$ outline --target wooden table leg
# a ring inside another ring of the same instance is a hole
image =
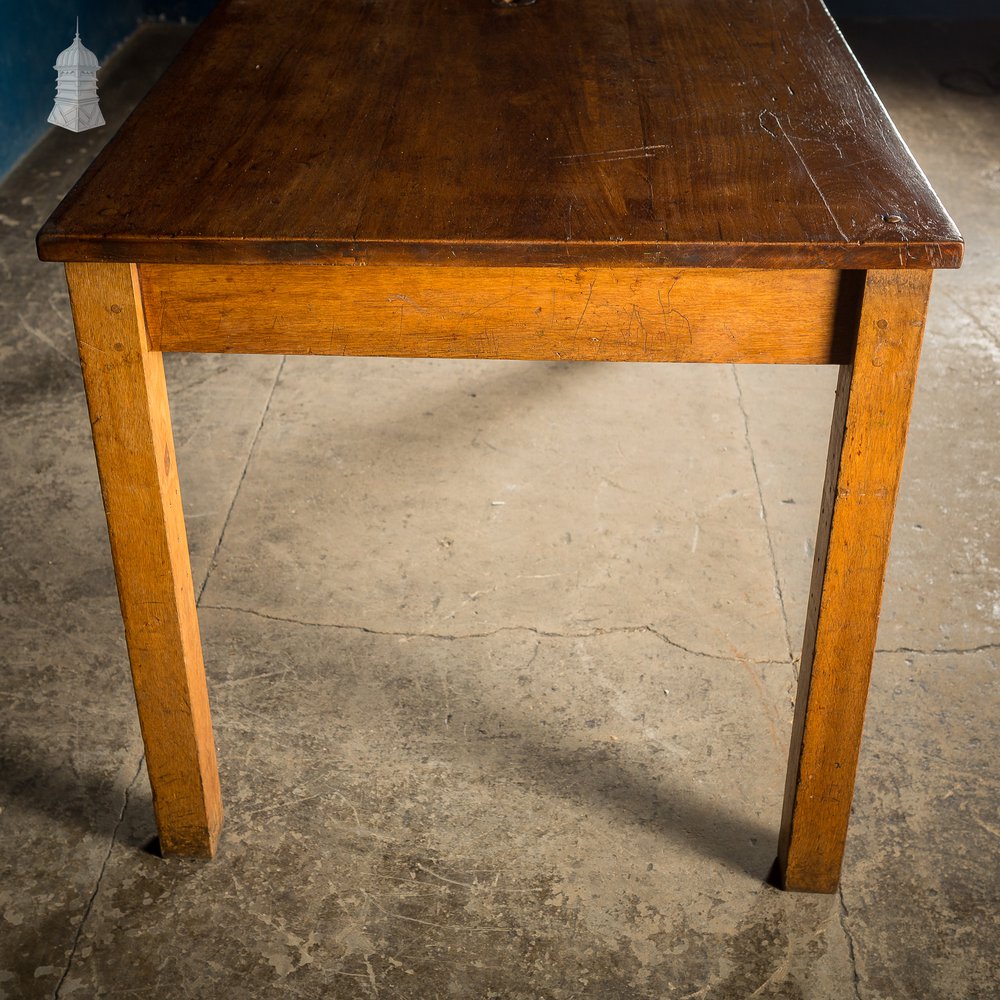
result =
[[[850,811],[893,518],[930,285],[931,271],[868,271],[866,279],[854,362],[841,368],[837,392],[796,701],[778,856],[779,877],[785,889],[832,893],[837,889]]]
[[[222,821],[220,789],[161,354],[150,350],[141,310],[133,265],[70,263],[66,268],[136,697],[161,845],[164,854],[203,857],[213,856]]]

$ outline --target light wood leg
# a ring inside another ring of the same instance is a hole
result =
[[[795,709],[778,854],[779,877],[785,889],[831,893],[837,890],[849,819],[894,511],[930,285],[930,271],[869,271],[866,278],[854,363],[842,366],[838,385]]]
[[[161,354],[150,350],[141,311],[134,267],[127,264],[70,264],[66,268],[129,655],[161,846],[164,854],[210,858],[214,854],[222,820],[220,789]]]

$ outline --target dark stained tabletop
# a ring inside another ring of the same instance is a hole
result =
[[[38,236],[39,255],[46,260],[224,263],[285,262],[397,262],[863,268],[956,267],[962,259],[961,237],[909,153],[820,0],[540,0],[529,6],[503,7],[479,0],[224,0],[54,213]]]

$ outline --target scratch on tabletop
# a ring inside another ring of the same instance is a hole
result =
[[[832,209],[826,197],[799,149],[778,118],[772,111],[765,109],[760,112],[759,121],[761,128],[775,139],[780,137],[765,124],[766,116],[771,119],[798,159],[840,235],[845,241],[850,242],[850,238],[844,230]]]

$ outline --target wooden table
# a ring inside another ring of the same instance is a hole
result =
[[[223,819],[215,754],[161,357],[163,351],[524,359],[831,364],[840,366],[778,849],[780,878],[787,889],[835,891],[848,822],[892,520],[932,270],[961,264],[962,241],[819,0],[539,0],[531,6],[495,6],[487,0],[338,0],[334,2],[223,2],[49,220],[37,238],[41,259],[65,261],[161,846],[166,855],[212,856]]]

